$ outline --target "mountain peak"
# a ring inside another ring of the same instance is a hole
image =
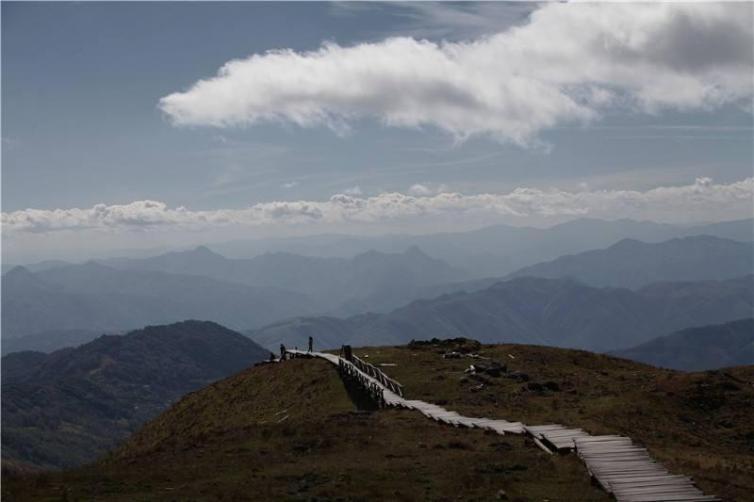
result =
[[[33,272],[23,266],[15,266],[3,275],[3,289],[5,294],[5,288],[11,285],[23,285],[27,286],[32,285],[41,285],[45,283]]]
[[[14,267],[8,271],[5,275],[5,279],[16,277],[29,277],[34,275],[30,270],[23,266],[18,265]]]
[[[171,252],[154,258],[159,259],[170,259],[177,258],[181,260],[206,260],[210,261],[214,260],[216,261],[227,260],[224,256],[213,251],[205,245],[200,245],[194,248]]]
[[[415,257],[428,258],[428,255],[421,250],[418,246],[414,245],[408,248],[404,251],[404,255],[411,256]]]
[[[200,245],[192,250],[187,252],[188,253],[199,256],[211,256],[216,257],[223,256],[213,251],[205,245]]]
[[[643,241],[637,239],[631,238],[624,238],[614,244],[609,248],[618,248],[633,247],[639,245],[650,245]]]

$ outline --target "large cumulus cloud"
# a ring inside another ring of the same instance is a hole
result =
[[[29,209],[2,213],[2,224],[4,233],[43,233],[57,231],[99,230],[204,229],[236,225],[244,226],[319,225],[379,225],[397,221],[413,223],[420,227],[427,218],[438,217],[448,222],[476,217],[480,222],[492,222],[504,218],[525,222],[528,217],[566,217],[589,216],[611,219],[620,218],[650,219],[669,222],[721,220],[753,216],[754,177],[727,184],[716,184],[708,178],[699,178],[694,183],[681,186],[657,187],[646,191],[628,190],[594,190],[568,191],[557,189],[519,188],[507,193],[464,194],[453,192],[445,192],[423,195],[388,192],[368,197],[338,194],[324,201],[276,201],[255,204],[245,208],[193,211],[183,207],[172,208],[158,201],[138,201],[122,205],[99,204],[87,209],[61,209],[49,210]]]
[[[338,132],[346,131],[354,119],[366,117],[378,119],[387,125],[404,127],[433,126],[462,138],[479,133],[526,145],[539,131],[566,122],[586,122],[616,108],[651,113],[664,109],[708,109],[731,103],[749,103],[752,95],[752,5],[748,3],[706,3],[547,4],[534,11],[526,24],[468,42],[435,42],[403,37],[345,47],[330,43],[313,52],[278,50],[227,62],[214,77],[199,81],[186,90],[162,97],[159,107],[178,125],[240,126],[262,122],[290,122],[303,126],[326,126]]]

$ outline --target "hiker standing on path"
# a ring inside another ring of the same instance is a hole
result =
[[[284,345],[284,344],[281,343],[280,346],[280,359],[282,362],[285,358],[285,355],[286,349]]]
[[[313,340],[312,336],[309,336],[308,339],[308,352],[310,352],[310,354],[313,350]]]

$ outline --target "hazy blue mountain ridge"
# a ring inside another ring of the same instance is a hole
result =
[[[366,316],[356,316],[345,319],[325,318],[298,318],[251,331],[249,336],[272,349],[281,343],[303,346],[308,336],[313,336],[318,345],[333,348],[345,343],[357,346],[400,344],[413,339],[468,337],[487,343],[527,343],[605,351],[629,347],[663,334],[687,327],[724,322],[748,316],[754,308],[754,275],[741,278],[719,281],[679,282],[654,284],[635,291],[623,288],[595,288],[570,279],[550,279],[525,277],[499,282],[488,288],[472,292],[460,292],[425,300],[419,300],[386,314]]]
[[[268,253],[248,259],[228,259],[203,246],[193,250],[172,253],[144,259],[123,259],[102,261],[105,265],[124,270],[151,271],[199,275],[260,288],[277,288],[300,293],[321,301],[321,311],[339,314],[350,314],[368,311],[387,311],[417,298],[424,287],[464,279],[467,274],[425,254],[415,246],[399,253],[384,253],[369,251],[350,258],[300,256],[283,252]]]
[[[47,353],[66,347],[74,347],[93,340],[104,333],[100,331],[80,329],[69,329],[65,330],[54,330],[35,333],[13,338],[2,338],[2,355],[22,351],[33,351]],[[123,334],[121,333],[108,333],[111,334]]]
[[[706,235],[746,242],[754,241],[754,220],[748,219],[692,226],[684,226],[626,219],[611,221],[588,218],[582,218],[545,228],[523,227],[496,225],[470,231],[438,233],[423,235],[406,235],[396,234],[372,237],[341,235],[320,235],[280,239],[244,240],[213,244],[213,248],[229,256],[249,256],[278,251],[312,256],[349,257],[372,250],[388,253],[400,252],[412,246],[417,246],[429,255],[468,272],[472,278],[501,277],[523,267],[554,259],[560,256],[607,247],[627,238],[648,242],[659,242],[674,238],[698,235]]]
[[[48,331],[75,330],[110,332],[136,328],[149,324],[169,323],[194,318],[201,318],[224,323],[235,328],[264,325],[277,320],[305,313],[313,314],[321,311],[315,300],[298,293],[269,288],[256,288],[194,275],[182,275],[151,271],[119,270],[91,262],[83,265],[73,265],[32,273],[19,266],[2,277],[2,311],[3,339]]]
[[[563,256],[552,261],[529,266],[510,274],[509,278],[528,276],[551,278],[573,278],[590,285],[635,288],[659,281],[693,281],[726,279],[738,277],[754,272],[754,244],[709,236],[702,235],[673,239],[657,243],[647,243],[631,239],[624,239],[605,249],[587,251],[579,254]]]
[[[744,365],[754,365],[754,319],[748,318],[721,324],[689,328],[664,336],[656,338],[631,348],[613,352],[613,355],[661,367],[690,371],[697,371]]]

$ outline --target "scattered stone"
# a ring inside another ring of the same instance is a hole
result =
[[[502,489],[499,489],[496,495],[496,499],[499,500],[509,500],[509,498],[506,492]]]
[[[491,385],[492,383],[490,379],[482,375],[478,374],[472,374],[471,373],[470,378],[476,381],[485,385]]]
[[[480,361],[470,365],[466,372],[472,374],[483,373],[495,377],[499,377],[507,371],[507,366],[496,361],[491,360],[489,361]]]
[[[513,371],[506,374],[507,378],[513,379],[521,382],[525,382],[529,381],[529,377],[528,374],[518,371]]]

